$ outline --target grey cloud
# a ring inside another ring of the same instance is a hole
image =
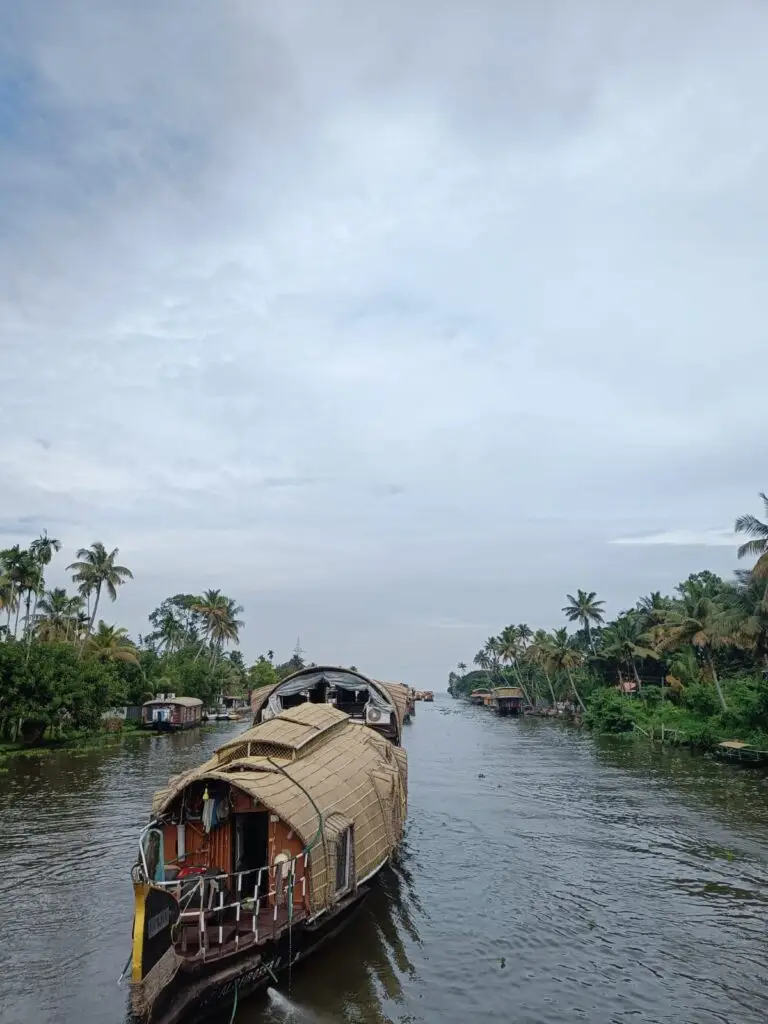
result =
[[[753,3],[604,4],[460,2],[247,4],[226,0],[215,7],[51,1],[10,10],[0,56],[18,83],[19,105],[0,140],[0,478],[7,537],[22,540],[46,526],[73,548],[97,536],[124,549],[138,576],[113,611],[134,631],[163,593],[218,584],[246,603],[245,652],[292,646],[297,631],[314,658],[348,661],[439,686],[448,667],[508,620],[554,625],[566,591],[588,585],[617,608],[706,564],[727,573],[735,558],[727,546],[691,547],[668,539],[710,537],[754,505],[764,453],[764,265],[768,134],[762,109],[768,12]],[[610,541],[655,536],[669,541],[640,547]]]

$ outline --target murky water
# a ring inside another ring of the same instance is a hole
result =
[[[433,705],[421,705],[405,736],[410,758],[410,818],[404,852],[396,870],[383,877],[365,909],[336,942],[294,972],[290,989],[244,1002],[237,1009],[237,1024],[356,1022],[463,1024],[472,1021],[537,1024],[669,1022],[763,1024],[768,1013],[768,777],[681,754],[662,754],[620,743],[597,745],[585,735],[547,722],[506,720],[439,696]],[[2,1023],[122,1024],[126,994],[115,984],[128,956],[132,908],[128,872],[153,789],[184,767],[198,762],[241,725],[224,725],[215,732],[131,741],[118,749],[11,762],[0,780],[0,866],[2,870],[0,1016]]]

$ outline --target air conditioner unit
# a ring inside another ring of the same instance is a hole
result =
[[[166,695],[163,693],[159,693],[157,695],[156,693],[156,699],[161,701],[166,699]]]
[[[175,699],[175,693],[169,693],[165,696],[167,700],[171,700]]]
[[[389,724],[391,721],[391,713],[374,704],[367,704],[365,711],[365,720],[367,724],[375,725],[378,724]]]

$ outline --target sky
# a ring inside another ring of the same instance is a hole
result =
[[[761,511],[767,431],[765,273],[768,257],[768,6],[761,2],[585,0],[370,1],[190,0],[0,0],[0,545],[29,541],[44,528],[65,543],[49,577],[59,584],[77,548],[100,539],[136,574],[104,616],[138,634],[163,596],[217,586],[245,606],[242,650],[248,659],[269,648],[286,658],[297,640],[314,661],[357,665],[378,676],[444,689],[448,671],[509,622],[559,626],[566,592],[596,590],[611,614],[705,566],[728,576],[736,564],[732,524],[738,513]]]

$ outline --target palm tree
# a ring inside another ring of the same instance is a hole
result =
[[[467,664],[460,660],[457,665],[458,673],[462,676],[466,674],[468,668]]]
[[[551,635],[542,629],[538,629],[534,634],[527,653],[533,664],[541,668],[546,679],[552,700],[552,707],[555,708],[557,701],[549,672],[549,668],[552,662],[552,653],[553,645]]]
[[[8,636],[10,631],[10,618],[15,606],[15,595],[14,586],[10,578],[3,573],[0,577],[0,611],[6,611],[6,616],[5,635]]]
[[[685,594],[665,616],[659,627],[659,646],[661,650],[672,650],[687,644],[702,652],[706,660],[723,712],[728,710],[712,657],[713,648],[737,644],[738,630],[733,615],[709,597],[692,592]]]
[[[516,627],[517,635],[521,643],[523,650],[525,650],[534,637],[534,631],[526,623],[521,623]]]
[[[211,666],[215,665],[215,661],[223,646],[231,642],[239,644],[239,630],[244,623],[236,617],[243,611],[242,606],[236,605],[233,599],[227,597],[218,590],[207,590],[194,608],[203,618],[203,633],[211,651]]]
[[[743,514],[736,519],[734,527],[735,532],[753,538],[740,546],[737,551],[737,557],[741,559],[747,557],[757,557],[757,561],[752,569],[752,574],[755,579],[768,579],[768,524],[761,521],[751,514]],[[768,496],[761,491],[759,495],[763,502],[765,513],[768,518]]]
[[[33,541],[30,547],[30,553],[38,565],[38,577],[35,589],[35,595],[34,606],[32,610],[32,622],[35,619],[39,595],[42,590],[44,569],[50,564],[54,553],[58,552],[62,546],[59,540],[48,536],[47,531],[43,531],[40,537]],[[29,656],[29,647],[31,643],[32,633],[31,622],[29,616],[29,600],[27,606],[27,643],[28,647],[27,660]]]
[[[576,598],[569,594],[565,595],[569,603],[561,609],[570,622],[577,621],[581,623],[586,632],[589,645],[593,652],[595,651],[591,630],[591,624],[598,625],[604,623],[604,615],[603,608],[605,601],[597,600],[595,591],[587,593],[579,588]]]
[[[583,654],[573,646],[572,640],[569,636],[565,627],[561,627],[552,634],[550,649],[551,655],[551,664],[555,669],[566,672],[573,692],[582,710],[586,710],[584,704],[576,687],[571,670],[579,667],[583,661]]]
[[[476,653],[473,659],[473,663],[477,665],[485,673],[488,678],[489,684],[493,685],[493,680],[490,674],[490,672],[492,665],[492,661],[485,649],[482,649]]]
[[[37,604],[36,625],[37,634],[41,639],[54,640],[66,638],[71,616],[71,599],[64,588],[57,588],[46,592]]]
[[[117,597],[117,589],[128,579],[133,579],[133,574],[128,568],[115,564],[119,551],[116,547],[109,553],[101,542],[96,542],[88,549],[82,548],[77,551],[77,560],[66,568],[73,571],[73,581],[79,584],[81,595],[85,589],[88,598],[93,591],[95,597],[86,633],[86,640],[90,636],[97,613],[102,587],[106,588],[109,597],[114,602]]]
[[[522,647],[522,639],[520,633],[520,627],[512,626],[507,626],[502,631],[501,635],[497,639],[497,651],[499,659],[511,667],[528,704],[533,706],[528,693],[524,685],[519,671],[518,664]]]
[[[637,669],[636,659],[657,659],[658,655],[644,640],[643,629],[636,612],[621,617],[605,629],[601,649],[601,657],[615,661],[619,666],[625,665],[631,669],[639,691],[643,686]]]
[[[87,638],[87,649],[89,654],[103,662],[114,661],[120,661],[139,666],[138,652],[134,644],[127,635],[127,630],[121,627],[108,626],[104,621],[100,620],[96,631]]]
[[[157,647],[158,652],[165,647],[166,653],[172,653],[182,647],[187,634],[182,623],[171,611],[167,611],[163,616],[154,637],[159,640]]]
[[[22,550],[14,562],[9,575],[15,586],[16,594],[16,614],[14,628],[14,636],[18,636],[18,623],[22,600],[22,595],[26,593],[25,605],[26,609],[25,618],[25,628],[29,628],[31,597],[37,586],[38,578],[38,568],[35,558],[29,550]]]

